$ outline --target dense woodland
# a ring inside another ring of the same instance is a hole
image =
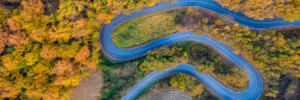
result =
[[[97,64],[102,61],[98,59],[99,55],[99,51],[101,47],[98,41],[100,27],[102,23],[109,23],[113,17],[121,12],[129,13],[134,11],[141,10],[143,7],[152,6],[160,0],[74,0],[0,0],[0,50],[0,90],[1,98],[11,99],[15,98],[36,100],[41,99],[46,100],[69,99],[72,87],[77,86],[82,78],[89,75],[88,68],[96,68]]]
[[[253,17],[253,18],[262,20],[262,19],[266,18],[283,17],[285,20],[292,21],[300,18],[300,0],[214,0],[217,1],[224,7],[228,8],[229,10],[233,10],[238,11],[243,13],[249,17]]]

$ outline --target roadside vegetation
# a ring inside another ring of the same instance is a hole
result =
[[[137,64],[136,66],[136,61],[132,61],[134,62],[129,62],[123,63],[107,66],[104,67],[108,69],[103,70],[103,73],[104,85],[102,89],[101,94],[102,95],[100,99],[103,100],[109,100],[113,99],[115,100],[120,99],[136,84],[149,74],[149,72],[146,73],[139,70]]]
[[[250,0],[215,0],[217,1],[224,7],[228,8],[230,10],[234,10],[243,13],[249,17],[254,17],[252,18],[262,20],[266,18],[283,17],[285,20],[292,21],[300,18],[300,14],[298,12],[300,11],[299,6],[300,8],[300,0],[270,0],[266,1],[262,0],[254,0],[256,1]]]
[[[135,99],[138,100],[147,100],[153,95],[157,93],[159,93],[166,90],[174,89],[180,92],[184,92],[188,94],[193,100],[197,99],[212,100],[218,100],[218,99],[213,92],[213,94],[209,92],[211,90],[207,90],[207,88],[202,84],[200,80],[198,80],[191,76],[181,73],[173,75],[169,76],[168,76],[153,83],[144,89]]]
[[[177,75],[170,78],[170,83],[173,88],[179,88],[179,91],[186,91],[191,97],[195,97],[196,96],[201,97],[201,93],[204,91],[204,87],[203,84],[199,83],[198,85],[195,78],[191,76],[183,74],[184,73],[181,73],[177,74]]]
[[[139,66],[140,70],[148,72],[149,71],[156,71],[154,70],[166,71],[171,69],[175,67],[180,63],[187,63],[195,66],[195,68],[199,73],[203,73],[204,72],[213,77],[219,81],[225,86],[235,91],[241,91],[246,88],[247,88],[248,81],[248,77],[246,72],[237,66],[236,66],[228,59],[226,63],[219,57],[214,53],[212,49],[205,46],[201,45],[201,43],[195,42],[181,42],[177,43],[175,43],[172,47],[168,48],[167,46],[164,46],[153,51],[149,51],[147,56]]]

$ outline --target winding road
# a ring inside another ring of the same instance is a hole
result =
[[[144,56],[149,50],[181,41],[196,41],[201,42],[207,44],[211,46],[220,52],[227,57],[237,65],[246,71],[247,71],[250,83],[248,88],[242,92],[235,92],[228,89],[223,86],[213,78],[205,74],[198,74],[192,65],[186,64],[180,64],[176,67],[171,70],[162,72],[160,71],[155,71],[148,75],[141,81],[134,86],[121,100],[132,100],[136,95],[153,82],[165,75],[172,73],[184,73],[189,74],[199,79],[221,97],[227,100],[254,100],[259,98],[263,89],[263,82],[261,77],[257,70],[249,62],[239,55],[232,53],[232,49],[222,43],[216,42],[216,40],[209,39],[208,36],[196,36],[191,32],[179,32],[162,38],[140,46],[126,49],[120,48],[114,45],[112,38],[112,34],[114,29],[120,24],[126,21],[139,16],[170,8],[184,6],[199,6],[203,8],[209,9],[217,13],[222,14],[229,14],[233,16],[236,21],[243,25],[255,28],[271,28],[289,26],[300,26],[300,20],[295,20],[294,22],[290,22],[286,21],[279,17],[272,19],[266,19],[261,21],[246,17],[245,15],[238,12],[230,11],[225,8],[222,8],[222,6],[216,2],[212,0],[179,0],[175,3],[169,3],[160,5],[156,5],[152,7],[146,8],[141,11],[132,13],[129,15],[124,15],[120,14],[112,20],[110,24],[103,26],[101,33],[100,39],[103,49],[107,55],[116,60],[121,61],[125,61],[135,59]]]

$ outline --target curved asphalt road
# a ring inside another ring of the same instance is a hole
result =
[[[130,90],[121,100],[130,100],[134,98],[137,94],[150,84],[161,77],[168,74],[173,73],[184,73],[192,75],[201,80],[221,97],[225,99],[247,100],[251,100],[258,99],[262,91],[263,87],[263,82],[261,77],[257,70],[247,61],[239,55],[232,53],[232,49],[223,44],[216,41],[208,38],[208,36],[196,36],[191,32],[179,32],[163,38],[154,41],[141,46],[125,49],[116,47],[112,40],[112,33],[115,27],[116,27],[123,22],[142,15],[170,8],[184,6],[199,6],[216,12],[220,14],[228,14],[232,15],[235,19],[240,24],[255,28],[270,28],[288,26],[300,26],[300,20],[296,20],[293,22],[284,21],[282,18],[266,19],[261,21],[246,17],[245,15],[238,12],[230,11],[225,8],[222,8],[217,2],[210,0],[178,0],[178,2],[159,5],[156,5],[152,7],[146,8],[142,11],[133,13],[129,15],[123,15],[121,14],[114,18],[111,23],[104,26],[101,32],[100,38],[102,45],[103,49],[107,55],[114,59],[123,61],[135,59],[144,55],[150,50],[164,45],[168,45],[176,42],[183,41],[196,41],[208,44],[216,49],[247,72],[250,82],[250,84],[246,91],[240,92],[234,92],[226,88],[219,83],[211,77],[204,74],[198,74],[192,65],[184,64],[180,64],[172,70],[163,72],[155,71],[150,74],[141,81]]]

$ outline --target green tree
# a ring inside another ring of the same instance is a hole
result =
[[[209,18],[204,17],[203,19],[202,17],[202,22],[206,24],[207,24],[209,20],[207,19]]]
[[[216,19],[214,23],[217,25],[221,25],[222,24],[222,20],[218,19]]]
[[[0,8],[0,22],[4,22],[8,16],[8,14],[7,10],[2,8],[1,6]]]

